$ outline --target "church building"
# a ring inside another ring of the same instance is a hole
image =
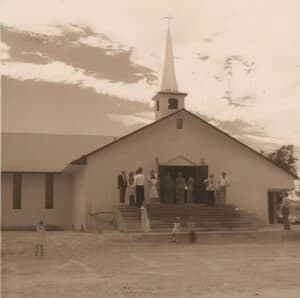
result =
[[[279,191],[293,188],[295,177],[278,167],[256,151],[192,113],[185,109],[185,98],[187,94],[178,90],[174,66],[171,37],[168,29],[167,36],[166,49],[161,89],[153,98],[155,113],[155,118],[154,122],[115,140],[108,140],[90,152],[81,152],[73,161],[55,173],[47,173],[47,168],[42,171],[26,173],[26,168],[19,172],[10,170],[2,172],[2,225],[7,227],[33,225],[43,218],[47,224],[60,226],[64,228],[87,229],[90,215],[100,213],[113,213],[115,208],[119,205],[119,192],[117,188],[117,177],[123,169],[127,172],[134,171],[141,167],[146,177],[153,168],[158,174],[160,185],[160,201],[164,204],[164,188],[161,182],[164,176],[170,173],[174,178],[178,172],[182,172],[186,179],[190,176],[194,177],[195,185],[194,204],[204,204],[206,200],[204,181],[212,172],[217,178],[225,170],[230,180],[230,186],[227,192],[227,203],[254,214],[264,223],[271,223],[273,203],[273,194]],[[149,203],[149,188],[145,182],[145,201]],[[36,206],[46,208],[47,212],[43,211]],[[26,200],[31,200],[30,204],[26,204]]]

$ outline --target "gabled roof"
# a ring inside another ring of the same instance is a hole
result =
[[[108,136],[70,135],[66,135],[26,133],[2,133],[1,156],[2,154],[2,172],[28,172],[32,173],[41,172],[61,172],[69,163],[83,155],[86,152],[92,150],[112,141],[115,138]]]
[[[88,157],[113,145],[120,142],[125,139],[140,132],[149,127],[153,126],[158,123],[163,121],[168,118],[172,117],[181,112],[184,112],[190,115],[199,121],[216,130],[240,145],[247,149],[251,151],[258,156],[291,176],[295,179],[298,179],[298,176],[295,175],[286,171],[274,163],[266,157],[257,151],[233,137],[227,133],[220,129],[214,126],[193,113],[183,108],[173,113],[161,118],[160,119],[140,128],[124,136],[117,139],[112,142],[105,145],[96,149],[96,150],[92,151],[84,156],[84,157]]]

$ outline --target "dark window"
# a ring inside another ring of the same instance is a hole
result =
[[[177,123],[177,129],[182,129],[183,127],[183,119],[182,118],[178,118],[176,119]]]
[[[170,98],[168,101],[168,109],[178,109],[178,100],[175,98]]]
[[[46,174],[45,181],[46,186],[45,189],[45,208],[50,209],[52,209],[54,204],[53,205],[54,189],[54,178],[53,174]]]
[[[156,104],[156,111],[159,111],[159,107],[160,109],[159,105],[159,101],[157,99]]]
[[[13,176],[13,209],[21,209],[21,203],[22,185],[22,177],[20,173],[14,173]]]

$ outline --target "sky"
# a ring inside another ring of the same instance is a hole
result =
[[[151,103],[151,98],[160,88],[167,25],[165,16],[173,17],[170,23],[176,73],[179,91],[188,93],[186,108],[206,116],[218,127],[229,123],[235,129],[243,129],[243,137],[274,144],[294,144],[300,147],[300,20],[299,15],[300,5],[298,0],[233,0],[221,1],[217,0],[161,1],[128,0],[124,1],[78,0],[25,1],[1,0],[0,5],[0,17],[3,25],[1,43],[2,75],[16,83],[47,84],[58,88],[70,86],[135,102]],[[111,121],[118,121],[128,127],[138,122],[148,123],[154,115],[146,107],[136,112],[105,111]],[[6,131],[15,130],[26,126],[30,119],[24,119],[20,115],[26,109],[32,109],[31,103],[18,110],[4,99],[4,127]],[[43,119],[33,119],[31,129],[43,128]],[[90,105],[90,113],[85,104],[87,118],[94,113],[95,106]],[[23,92],[22,104],[32,100],[33,95],[26,97]],[[11,118],[12,110],[19,116]],[[55,129],[59,132],[64,130],[58,125]],[[15,126],[21,117],[20,126]]]

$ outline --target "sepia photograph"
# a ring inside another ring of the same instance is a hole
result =
[[[186,0],[0,0],[1,180],[1,298],[236,298],[259,297],[266,298],[300,298],[300,2],[296,0]]]

